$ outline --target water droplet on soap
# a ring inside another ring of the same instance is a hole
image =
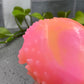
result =
[[[35,43],[38,43],[38,40],[34,40]]]
[[[29,47],[31,44],[29,41],[28,43]]]
[[[42,81],[42,84],[46,84],[46,82],[44,81]]]
[[[45,38],[42,36],[40,36],[40,39],[43,40]]]
[[[29,70],[30,70],[30,66],[28,65],[26,65],[25,68]]]
[[[47,75],[47,72],[44,72],[45,75]]]
[[[32,52],[36,51],[35,50],[35,48],[32,48]]]
[[[29,48],[24,48],[24,49],[27,53],[29,50]]]
[[[24,39],[25,35],[23,35],[23,37]]]
[[[37,59],[36,64],[39,64],[41,62],[38,60]]]
[[[47,80],[49,77],[47,72],[44,72],[44,76]]]
[[[34,75],[37,76],[37,72],[33,72]]]
[[[75,27],[74,28],[74,29],[79,36],[80,36],[79,28]]]
[[[34,61],[31,59],[27,59],[28,64],[29,63],[32,63]]]
[[[40,51],[37,51],[37,54],[40,54]]]

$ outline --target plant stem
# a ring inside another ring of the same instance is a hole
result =
[[[21,31],[23,32],[23,30],[17,21],[16,17],[15,19],[16,23]]]
[[[25,28],[22,32],[21,30],[14,33],[13,32],[13,36],[8,37],[5,41],[1,41],[0,44],[2,44],[10,42],[16,38],[21,36],[25,33],[26,29]]]
[[[29,25],[25,17],[25,22],[28,28],[29,28]]]
[[[33,16],[29,15],[30,16],[31,24],[32,25],[33,24],[32,17]]]
[[[22,33],[21,29],[20,31],[15,32],[14,35],[16,35],[20,33]],[[27,29],[23,29],[23,32],[27,31],[25,30]]]
[[[16,35],[16,38],[21,36],[25,33],[21,33],[21,34]]]
[[[14,37],[16,38],[23,35],[24,34],[25,34],[26,29],[24,29],[23,32],[19,31],[18,31],[14,33]]]

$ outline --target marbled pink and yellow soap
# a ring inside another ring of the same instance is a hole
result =
[[[19,57],[19,63],[22,64],[27,63],[26,68],[28,70],[28,74],[32,76],[34,79],[34,80],[38,82],[38,84],[84,84],[84,27],[79,23],[71,19],[67,18],[55,18],[51,19],[48,19],[40,20],[37,22],[36,22],[26,31],[24,37],[23,35],[24,41],[23,45],[19,52],[18,59]]]

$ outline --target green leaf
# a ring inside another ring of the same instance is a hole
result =
[[[0,27],[0,33],[3,34],[11,34],[11,32],[7,29],[3,27]]]
[[[3,27],[0,27],[0,38],[4,38],[9,36],[10,34],[11,36],[11,32],[7,29]]]
[[[18,10],[22,12],[24,12],[24,9],[22,7],[16,6],[15,6],[13,10]]]
[[[53,18],[53,14],[50,12],[45,12],[47,13],[43,13],[43,17],[47,19]]]
[[[60,17],[65,17],[66,18],[70,15],[71,11],[63,12],[65,11],[61,11],[57,13],[57,16]]]
[[[75,15],[75,18],[72,19],[75,20],[81,24],[84,24],[84,13],[80,11],[77,11]]]
[[[39,19],[44,19],[42,15],[40,13],[34,12],[36,13],[32,13],[31,16],[36,18]]]
[[[14,36],[14,34],[4,34],[7,36]]]
[[[9,37],[4,41],[0,41],[0,44],[2,44],[10,42],[16,38],[11,36]]]
[[[0,38],[4,38],[9,37],[4,34],[0,34]]]
[[[15,38],[10,36],[10,37],[6,39],[5,43],[11,42],[11,41],[15,39]]]
[[[31,9],[25,9],[24,11],[27,16],[31,11]]]
[[[65,12],[63,11],[61,11],[57,13],[57,16],[60,17],[65,17]]]
[[[21,25],[22,25],[23,20],[24,22],[25,16],[23,15],[17,15],[16,18]]]
[[[15,15],[15,17],[19,15],[24,15],[25,17],[25,13],[19,10],[14,10],[12,13],[14,17]]]
[[[18,20],[18,21],[22,26],[22,22],[24,21],[26,15],[24,15],[26,14],[18,10],[14,10],[12,13],[14,17]]]
[[[70,15],[71,11],[70,10],[66,12],[66,17],[68,17]]]
[[[25,16],[29,14],[31,11],[30,9],[24,9],[21,7],[18,6],[14,7],[14,8],[12,12],[13,16],[18,20],[16,21],[20,23],[20,24],[21,26],[24,20],[25,20]]]
[[[84,16],[84,13],[80,11],[77,11],[75,15],[75,17],[77,17]]]
[[[6,42],[4,41],[0,41],[0,44],[4,44]]]

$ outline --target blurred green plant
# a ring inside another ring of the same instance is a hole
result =
[[[13,8],[12,15],[14,16],[15,20],[15,21],[17,25],[20,30],[14,33],[12,33],[7,29],[3,27],[0,27],[0,39],[6,38],[6,40],[0,42],[1,43],[6,43],[10,42],[16,38],[21,36],[25,33],[26,29],[29,28],[29,25],[27,21],[26,16],[30,17],[31,25],[33,24],[32,19],[32,17],[43,20],[43,19],[47,18],[45,19],[50,19],[54,17],[52,13],[50,12],[44,12],[41,14],[37,12],[33,13],[31,13],[31,9],[23,9],[22,7],[16,6]],[[74,18],[72,18],[72,19],[77,21],[82,24],[84,24],[84,13],[80,11],[77,11]],[[71,12],[70,10],[65,12],[63,11],[59,11],[57,14],[58,17],[61,17],[68,18]],[[23,22],[25,22],[27,26],[28,27],[25,29],[24,29],[21,27]]]
[[[75,15],[75,16],[76,17],[71,19],[75,20],[81,24],[84,25],[84,13],[80,11],[77,11]]]
[[[63,17],[68,18],[69,14],[70,16],[71,11],[70,10],[66,12],[62,11],[59,11],[57,14],[58,17]]]
[[[53,18],[53,17],[52,13],[48,12],[43,13],[43,15],[41,15],[41,14],[36,12],[31,14],[31,9],[23,9],[22,7],[16,6],[13,8],[12,15],[14,16],[15,20],[15,21],[17,25],[20,30],[21,31],[18,31],[14,33],[12,33],[7,29],[3,27],[0,27],[0,39],[5,38],[7,39],[5,41],[1,41],[0,43],[6,43],[10,42],[16,38],[23,35],[25,33],[26,29],[23,29],[21,26],[23,22],[25,22],[27,26],[28,29],[29,27],[29,25],[26,19],[26,16],[29,16],[31,21],[31,25],[33,22],[32,21],[32,17],[39,19],[43,19],[42,20],[45,18]]]
[[[52,13],[50,12],[43,12],[42,16],[47,19],[50,19],[54,17]]]

